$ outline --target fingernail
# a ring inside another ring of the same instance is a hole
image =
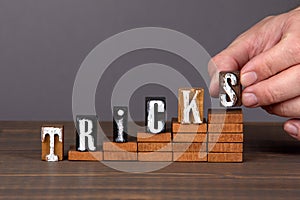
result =
[[[252,93],[243,93],[242,98],[243,104],[246,106],[253,106],[259,103],[258,102],[258,101],[256,96]]]
[[[298,135],[298,128],[292,124],[287,124],[284,126],[284,130],[290,134],[291,134],[297,137]]]
[[[241,77],[241,82],[244,87],[246,87],[250,85],[251,85],[257,81],[257,74],[254,72],[250,72],[243,74]]]

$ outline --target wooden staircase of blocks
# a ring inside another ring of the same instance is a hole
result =
[[[176,118],[173,119],[171,125],[171,132],[155,134],[138,132],[136,138],[125,143],[117,143],[109,141],[103,142],[102,149],[96,152],[79,152],[74,150],[74,146],[69,152],[69,160],[94,160],[117,161],[146,161],[159,162],[164,161],[169,162],[173,161],[180,162],[243,162],[243,118],[242,109],[210,109],[208,112],[207,122],[200,124],[180,124]]]

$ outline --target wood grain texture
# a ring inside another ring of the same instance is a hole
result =
[[[207,131],[207,124],[204,118],[204,122],[201,124],[183,124],[179,123],[177,118],[173,118],[172,121],[172,132],[175,133],[179,132],[182,133],[188,132],[191,133],[206,133]]]
[[[179,88],[178,93],[178,122],[181,123],[182,123],[183,112],[184,108],[183,99],[183,95],[182,91],[185,90],[189,90],[190,92],[189,99],[191,100],[194,96],[197,90],[199,93],[196,99],[196,104],[198,108],[201,121],[203,122],[204,118],[204,89],[202,88]],[[190,118],[193,122],[193,116],[191,111],[190,114]]]
[[[103,142],[103,151],[115,151],[122,152],[120,151],[131,152],[137,152],[137,143],[135,142],[118,143],[115,142]]]
[[[41,152],[40,127],[45,122],[23,121],[0,121],[0,176],[1,182],[0,193],[1,199],[29,199],[34,200],[47,199],[51,200],[78,199],[118,199],[122,200],[135,199],[173,199],[184,200],[188,199],[195,200],[200,198],[210,200],[222,200],[226,197],[245,200],[262,199],[268,198],[273,200],[292,199],[299,199],[300,171],[299,164],[300,142],[292,138],[282,130],[282,123],[244,123],[244,146],[243,163],[213,163],[191,162],[174,162],[166,167],[149,173],[131,173],[119,171],[98,162],[74,162],[66,160],[55,163],[49,163],[40,160]],[[75,136],[73,130],[74,122],[56,122],[64,125],[65,131],[65,147],[75,144]],[[101,122],[102,129],[111,136],[112,130],[112,122]],[[67,157],[68,148],[65,148],[65,157]]]
[[[232,124],[238,124],[243,123],[243,112],[241,108],[237,108],[233,109],[208,109],[208,123],[210,124],[214,123],[215,124],[221,123]]]
[[[225,152],[238,153],[243,152],[243,143],[208,143],[208,151],[214,153],[221,153]]]
[[[138,160],[141,161],[150,161],[155,162],[153,161],[159,162],[170,161],[168,162],[172,161],[172,152],[138,152]]]
[[[118,152],[114,151],[110,152],[108,151],[104,151],[103,154],[103,160],[110,161],[133,161],[137,160],[137,152],[124,152],[126,151]]]
[[[60,124],[48,124],[46,125],[41,126],[44,127],[50,127],[61,128],[62,130],[62,141],[59,141],[59,139],[58,135],[55,135],[54,138],[54,154],[58,156],[58,160],[60,161],[64,159],[64,126]],[[46,161],[46,157],[50,152],[50,136],[48,135],[46,135],[44,141],[41,142],[41,159],[44,161]]]
[[[201,152],[173,152],[173,161],[182,162],[207,162],[208,157],[207,156],[206,151],[205,153]]]
[[[152,142],[150,143],[138,143],[138,151],[140,152],[144,152],[161,151],[172,151],[172,143],[156,143]]]
[[[173,134],[173,141],[174,143],[191,142],[197,142],[199,143],[208,141],[207,140],[207,134],[201,133],[175,133],[177,134]]]
[[[209,133],[213,132],[224,133],[242,133],[243,131],[243,124],[208,124],[208,131]]]
[[[203,152],[206,152],[207,150],[207,146],[205,142],[203,143],[173,143],[173,152],[201,152],[199,151]]]
[[[70,148],[70,150],[68,152],[68,160],[71,161],[99,161],[103,160],[103,152],[101,151],[87,152],[89,151],[85,152],[76,151],[76,148],[73,144]]]
[[[219,142],[226,143],[226,142],[230,143],[241,142],[242,144],[243,140],[243,136],[244,137],[242,133],[232,133],[234,134],[228,133],[209,133],[208,136],[208,142]]]
[[[242,86],[240,80],[240,72],[238,71],[230,72],[224,71],[219,73],[219,81],[220,95],[222,94],[226,94],[226,92],[223,88],[223,87],[226,81],[227,82],[232,90],[233,90],[235,94],[237,99],[235,104],[232,106],[229,107],[238,107],[242,105]],[[224,77],[229,73],[232,74],[236,77],[237,83],[234,85]],[[220,104],[222,106],[223,106],[221,102]]]
[[[164,133],[154,134],[148,133],[144,133],[141,132],[137,133],[137,142],[171,142],[171,134],[170,132]]]
[[[243,154],[241,153],[208,153],[208,162],[243,162]]]

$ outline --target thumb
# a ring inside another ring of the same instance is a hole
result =
[[[289,135],[298,140],[300,140],[300,119],[291,119],[287,121],[284,125],[284,129]]]
[[[213,57],[208,67],[208,71],[212,80],[210,86],[210,95],[217,98],[219,90],[218,77],[217,79],[219,71],[233,71],[240,70],[254,57],[272,47],[276,44],[281,36],[281,29],[277,28],[281,26],[284,16],[285,15],[280,15],[276,17],[268,17],[264,19],[251,28],[247,31],[241,35],[230,45],[224,50],[220,53]],[[243,70],[242,75],[252,69],[247,69]],[[242,84],[250,81],[245,81],[245,77],[244,75]]]
[[[218,97],[219,91],[219,72],[224,71],[235,71],[240,70],[240,68],[248,62],[249,58],[249,53],[248,49],[249,49],[248,45],[249,43],[244,40],[240,38],[239,38],[231,44],[231,45],[221,52],[212,58],[208,65],[208,70],[211,80],[209,91],[211,96],[214,97]]]

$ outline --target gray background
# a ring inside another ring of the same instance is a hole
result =
[[[237,36],[263,18],[269,15],[273,15],[290,10],[300,4],[300,1],[292,0],[242,0],[211,0],[207,1],[193,0],[181,1],[175,0],[46,0],[0,0],[0,85],[1,91],[0,120],[72,120],[72,91],[74,79],[82,61],[95,46],[108,37],[125,30],[133,28],[150,26],[170,28],[185,33],[203,45],[209,53],[213,56],[224,48]],[[110,120],[111,115],[107,107],[111,86],[124,71],[123,67],[128,69],[139,64],[150,62],[158,62],[177,68],[189,67],[187,63],[173,54],[156,50],[133,52],[121,57],[113,63],[105,78],[98,83],[108,87],[106,91],[96,91],[97,112],[101,120]],[[130,105],[130,111],[135,120],[143,120],[144,110],[143,96],[168,96],[168,114],[169,118],[177,115],[177,102],[174,96],[165,88],[155,85],[145,85],[138,89],[131,98]],[[258,109],[245,109],[245,121],[282,121],[283,119],[271,116]],[[198,78],[190,72],[192,83],[197,86]]]

